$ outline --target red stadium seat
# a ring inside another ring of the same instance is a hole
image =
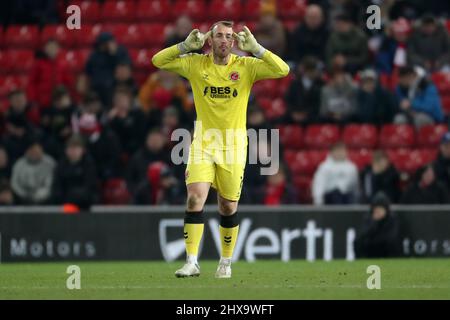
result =
[[[143,47],[147,46],[152,47],[161,47],[164,45],[166,37],[169,31],[173,27],[170,25],[159,23],[152,24],[139,24],[139,31],[142,36],[142,40],[144,44]]]
[[[209,16],[208,14],[208,19],[213,21],[224,20],[231,20],[236,21],[240,20],[242,8],[240,0],[212,0],[209,5],[208,10]]]
[[[278,88],[277,86],[278,92],[278,96],[282,97],[286,97],[285,96],[290,86],[292,81],[293,81],[294,77],[292,73],[289,73],[287,76],[282,78],[278,80]]]
[[[75,34],[81,30],[70,30],[64,25],[47,25],[42,29],[40,36],[40,43],[42,47],[48,39],[53,38],[59,42],[62,47],[68,48],[72,48],[75,44]]]
[[[144,37],[138,25],[136,24],[129,24],[122,23],[118,24],[114,24],[104,25],[103,30],[111,32],[115,37],[118,43],[122,44],[126,47],[142,47],[146,45],[142,43],[145,37]]]
[[[440,124],[438,125],[430,125],[424,126],[419,129],[417,139],[417,143],[419,147],[429,148],[433,148],[438,146],[442,137],[448,130],[448,125]]]
[[[117,178],[113,178],[108,180],[104,183],[102,195],[102,202],[107,205],[122,205],[129,204],[130,200],[131,200],[131,196],[127,188],[127,185],[124,179]]]
[[[298,149],[302,148],[304,144],[303,139],[303,128],[298,125],[287,125],[283,126],[280,126],[279,129],[280,141],[284,148],[287,149]]]
[[[9,50],[0,52],[0,72],[7,73],[26,73],[30,71],[33,66],[34,62],[34,52],[31,50]]]
[[[312,204],[312,178],[308,176],[294,176],[293,181],[293,183],[297,190],[298,191],[299,201],[302,204]]]
[[[81,48],[87,48],[87,47],[91,48],[95,42],[95,41],[98,36],[102,31],[103,26],[100,24],[94,24],[92,25],[86,24],[79,30],[77,30],[75,39],[76,47]]]
[[[278,9],[279,15],[283,20],[288,19],[300,21],[302,20],[306,10],[307,2],[306,0],[285,0],[281,1],[277,1],[278,5]]]
[[[139,0],[137,4],[136,13],[136,17],[138,21],[148,23],[157,21],[160,22],[170,22],[172,15],[171,5],[169,0],[151,0],[153,1],[145,0]]]
[[[74,73],[78,73],[83,72],[86,63],[89,56],[91,52],[89,49],[83,49],[79,50],[69,50],[62,53],[61,58],[65,63],[68,67],[70,71]]]
[[[103,22],[134,22],[135,20],[136,12],[135,3],[131,1],[121,1],[107,0],[102,7],[102,11],[101,16]]]
[[[401,148],[399,149],[393,149],[387,150],[387,154],[390,160],[399,171],[412,175],[421,167],[432,162],[436,157],[437,153],[437,149],[415,149]]]
[[[258,105],[263,109],[263,110],[267,119],[269,120],[273,120],[281,117],[285,114],[286,110],[286,106],[284,100],[280,98],[275,99],[275,100],[268,98],[261,98],[257,100]]]
[[[348,152],[348,156],[351,161],[358,167],[358,170],[361,170],[372,162],[372,150],[362,148],[364,149],[350,149]]]
[[[373,125],[365,124],[361,125],[355,124],[348,124],[344,129],[342,134],[342,138],[346,145],[350,148],[374,148],[377,144],[377,128]]]
[[[82,31],[84,27],[84,23],[98,23],[100,20],[100,4],[96,1],[87,0],[83,1],[70,1],[69,5],[70,4],[74,4],[79,6],[80,7],[82,23],[81,29]]]
[[[415,143],[415,132],[413,127],[409,125],[399,125],[390,124],[382,126],[380,134],[379,139],[380,146],[383,148],[403,148],[412,147]]]
[[[340,131],[337,125],[327,124],[322,125],[311,125],[307,127],[305,138],[305,143],[308,148],[319,149],[328,148],[335,143],[340,139]]]
[[[173,6],[172,12],[178,13],[176,16],[187,15],[193,20],[199,22],[204,22],[207,18],[206,5],[204,0],[177,0]]]
[[[260,15],[261,5],[262,0],[246,0],[244,4],[245,19],[256,20],[258,20]]]
[[[37,49],[39,42],[39,30],[37,26],[20,25],[10,25],[6,30],[4,36],[4,44],[5,48],[10,49]]]
[[[449,94],[450,92],[450,73],[446,73],[442,72],[442,73],[437,72],[432,74],[432,80],[441,94]]]
[[[269,80],[257,81],[253,86],[252,91],[254,95],[258,98],[264,97],[267,98],[274,98],[278,96],[278,81],[274,79],[267,79]]]
[[[293,174],[298,175],[313,176],[317,168],[320,164],[327,156],[327,151],[321,150],[323,151],[315,150],[310,150],[308,151],[300,151],[295,154],[295,158],[289,163],[288,161],[288,166]]]
[[[285,29],[286,30],[290,33],[292,33],[297,27],[300,23],[300,21],[296,19],[292,20],[283,20],[282,23]]]
[[[0,77],[0,98],[7,98],[8,94],[13,90],[18,89],[26,89],[28,78],[27,76],[18,76],[8,75],[10,76]]]
[[[442,108],[445,115],[450,116],[450,96],[443,96],[442,98],[441,96]]]
[[[153,65],[151,60],[153,56],[158,50],[159,49],[132,49],[128,52],[130,52],[130,56],[133,62],[133,65],[136,70],[140,70],[140,71],[149,73],[151,71],[156,69]]]

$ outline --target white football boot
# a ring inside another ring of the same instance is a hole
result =
[[[215,274],[215,278],[231,278],[232,271],[231,270],[231,259],[225,259],[221,258],[216,272]]]
[[[198,264],[196,263],[191,263],[187,262],[189,263],[184,264],[184,266],[175,272],[175,276],[179,278],[192,277],[198,277],[200,274],[200,268]]]

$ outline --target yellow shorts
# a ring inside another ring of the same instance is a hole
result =
[[[246,163],[247,149],[229,151],[217,150],[213,152],[202,150],[196,150],[196,152],[192,152],[192,145],[189,154],[189,159],[185,173],[186,185],[198,182],[210,182],[212,185],[223,198],[233,201],[238,201],[240,197],[244,175],[244,171]]]

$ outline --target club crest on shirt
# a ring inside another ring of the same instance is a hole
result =
[[[234,81],[238,81],[240,78],[240,76],[238,72],[234,71],[230,73],[229,78],[230,80]]]

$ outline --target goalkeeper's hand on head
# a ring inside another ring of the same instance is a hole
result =
[[[203,47],[206,40],[210,35],[212,31],[208,31],[206,34],[201,33],[198,29],[193,29],[188,36],[185,41],[181,42],[178,46],[181,52],[184,53],[201,49]]]
[[[238,45],[239,49],[244,51],[249,52],[258,57],[261,57],[264,53],[266,49],[263,47],[258,43],[253,35],[248,28],[249,27],[244,26],[242,31],[238,33],[233,33],[234,38],[235,38],[238,43]]]

